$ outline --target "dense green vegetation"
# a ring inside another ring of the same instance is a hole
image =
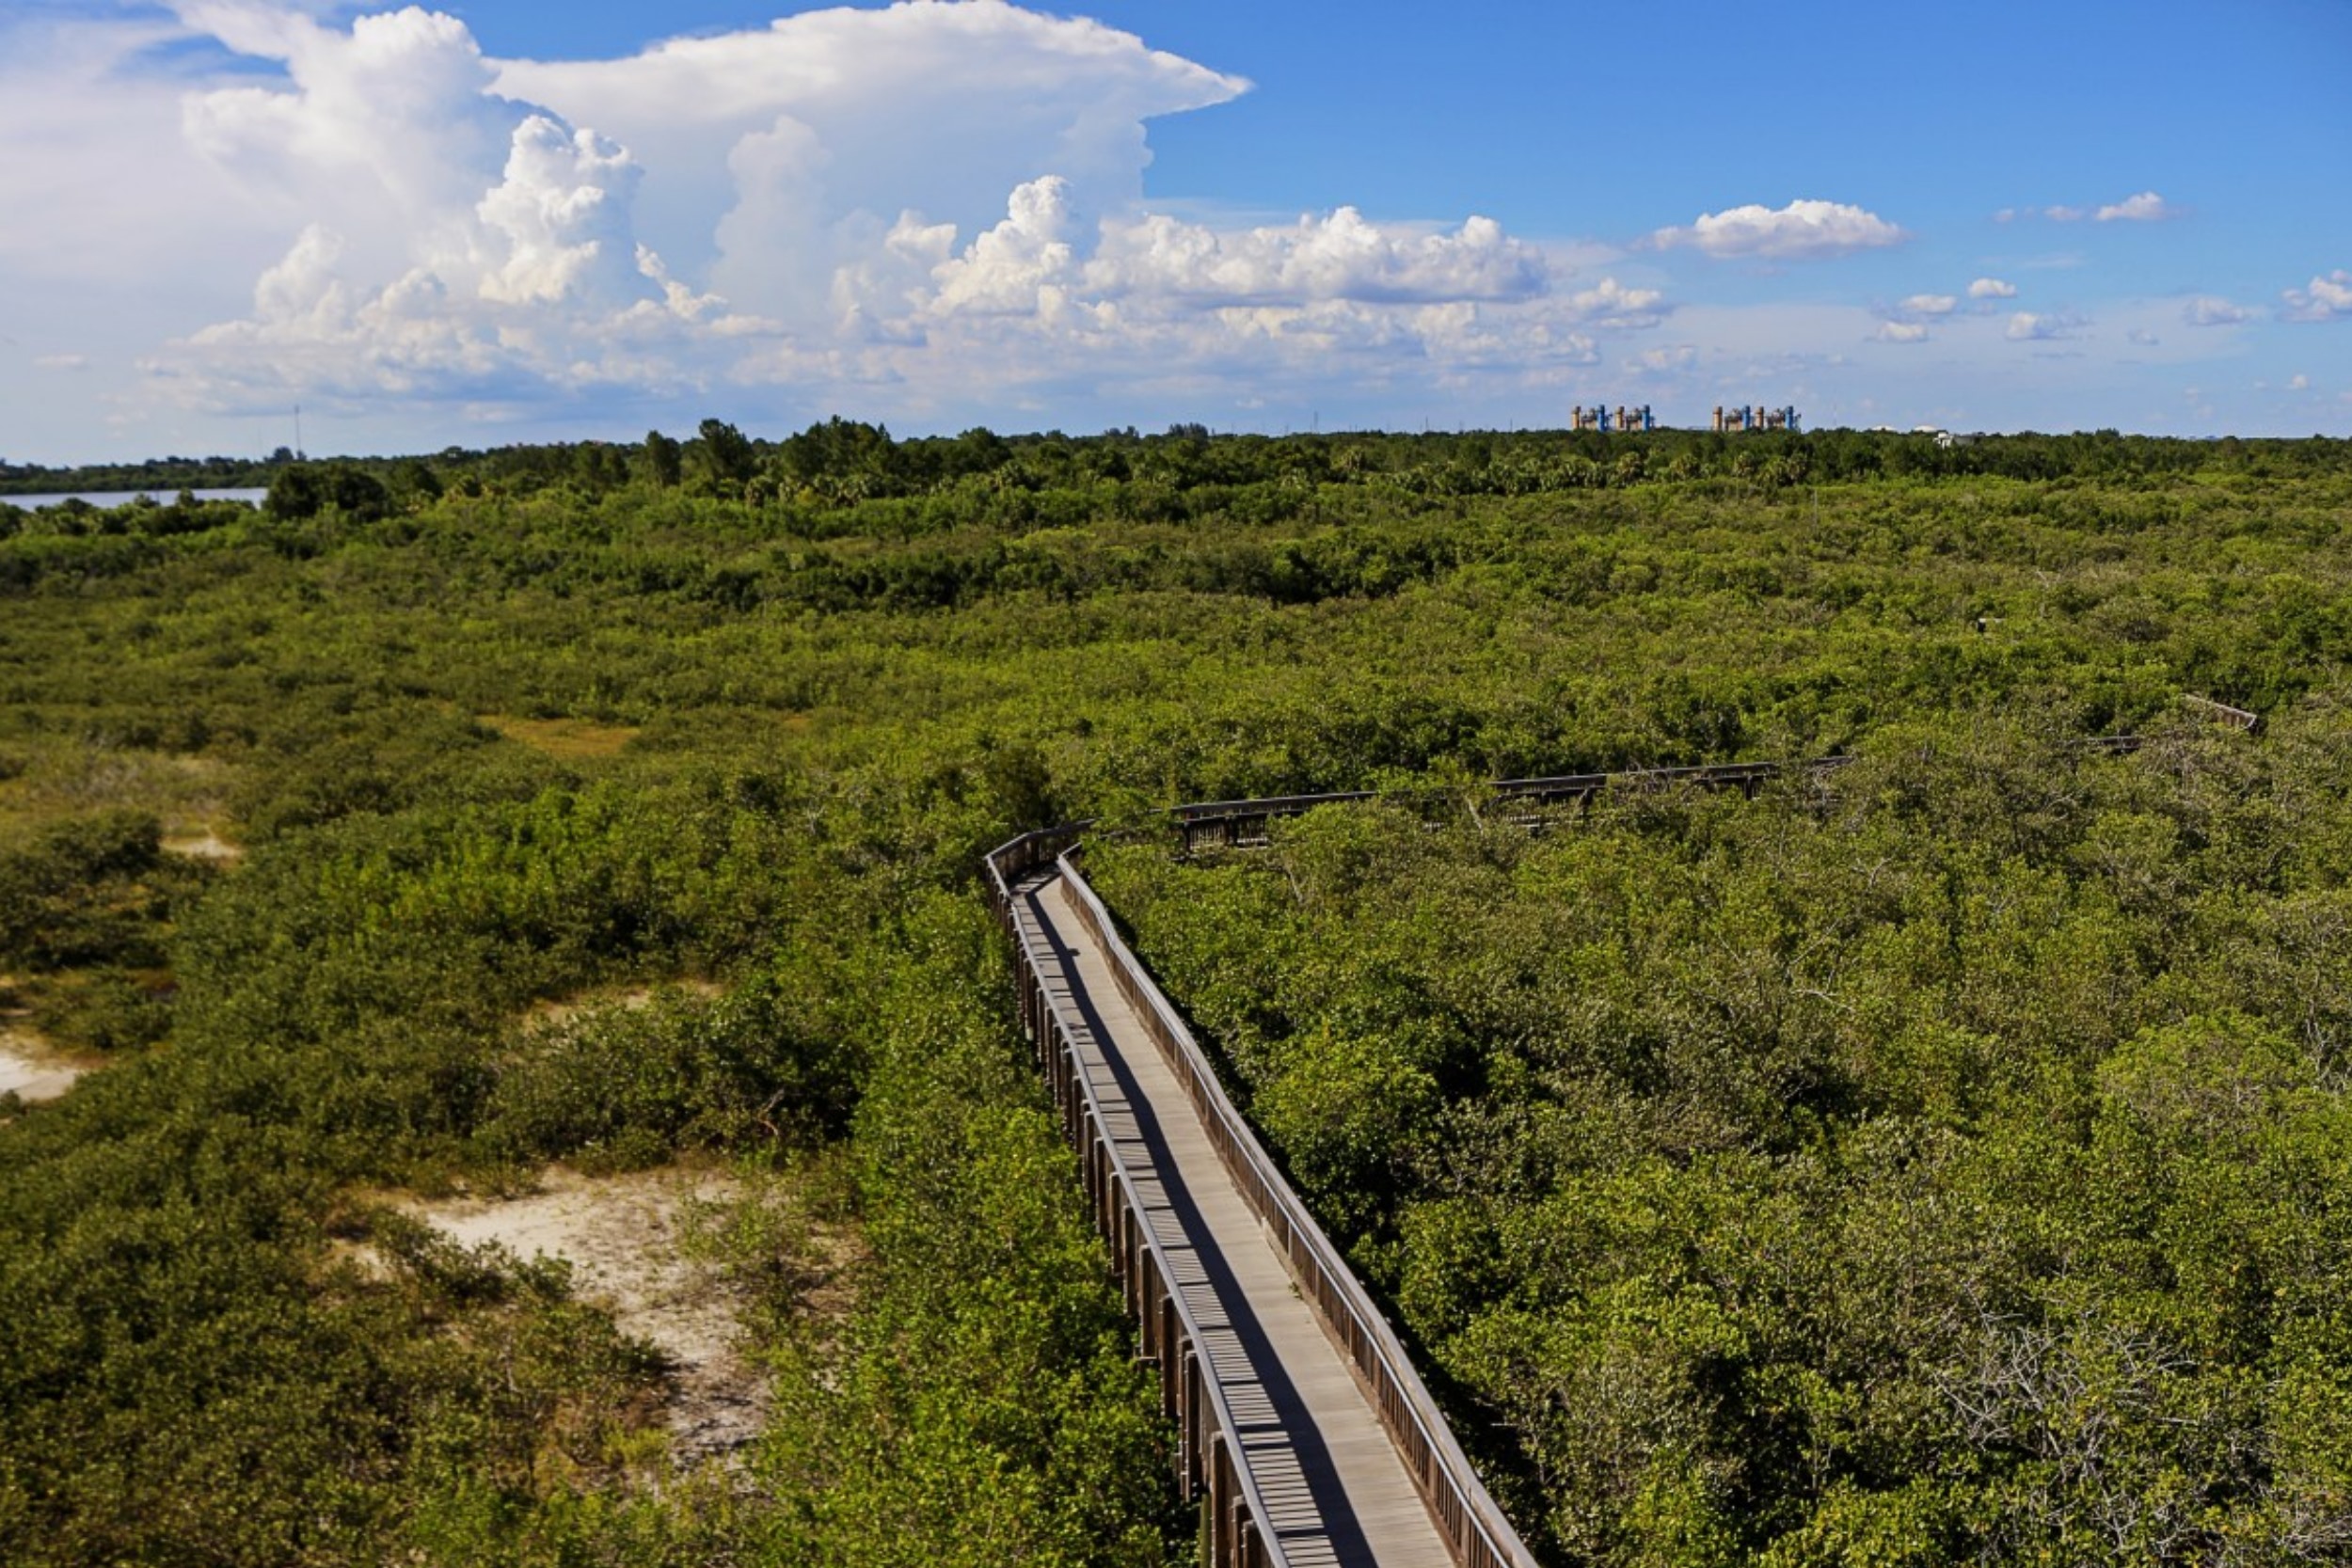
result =
[[[0,1558],[12,1562],[1153,1562],[1189,1551],[1127,1331],[1013,1026],[1003,960],[974,890],[978,852],[1020,826],[1208,797],[1409,782],[1473,803],[1480,776],[1860,750],[1821,795],[1621,802],[1546,836],[1369,810],[1303,821],[1260,862],[1181,866],[1150,839],[1097,851],[1116,904],[1219,1045],[1283,1159],[1423,1349],[1529,1534],[1560,1561],[2292,1560],[2343,1551],[2352,1427],[2344,1391],[2342,886],[2352,854],[2341,665],[2352,638],[2343,445],[2022,437],[1947,450],[1907,436],[993,437],[907,442],[838,421],[770,444],[710,424],[693,438],[280,469],[269,504],[0,514],[0,973],[41,1028],[109,1063],[54,1104],[0,1107]],[[385,1193],[684,1160],[738,1161],[778,1196],[730,1231],[776,1391],[770,1431],[736,1468],[674,1475],[647,1407],[660,1370],[551,1268],[454,1248],[385,1204]],[[2272,711],[2265,739],[2185,735],[2138,758],[2080,758],[2064,739],[2169,721],[2185,689]],[[534,1003],[686,978],[646,1006],[532,1027]],[[844,1305],[816,1303],[818,1233],[856,1237]],[[227,867],[167,847],[208,827],[246,851]]]
[[[1221,1044],[1286,1164],[1448,1382],[1465,1430],[1488,1434],[1516,1512],[1567,1561],[2331,1561],[2352,1519],[2352,904],[2342,860],[2352,834],[2352,720],[2333,705],[2296,711],[2265,746],[2183,736],[2130,760],[2066,754],[2014,724],[1888,726],[1849,769],[1767,795],[1617,800],[1540,836],[1468,818],[1433,831],[1413,812],[1325,807],[1249,861],[1173,865],[1160,850],[1097,852],[1111,896],[1140,927],[1145,952]]]

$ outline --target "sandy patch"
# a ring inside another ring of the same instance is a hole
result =
[[[723,988],[712,981],[696,977],[677,977],[654,985],[601,988],[533,1004],[524,1016],[527,1023],[559,1025],[594,1009],[612,1007],[634,1011],[648,1006],[663,990],[675,990],[702,1001],[713,1000],[723,993]]]
[[[25,1103],[49,1101],[62,1097],[88,1069],[65,1060],[31,1033],[0,1021],[0,1093],[13,1092]]]
[[[222,863],[231,863],[242,859],[245,853],[243,847],[221,838],[211,825],[203,825],[187,832],[167,834],[159,841],[162,850],[190,858]]]
[[[568,1260],[580,1296],[611,1311],[620,1331],[656,1345],[670,1360],[671,1395],[665,1417],[680,1464],[733,1454],[758,1434],[766,1411],[765,1382],[742,1355],[737,1297],[716,1266],[687,1258],[684,1243],[690,1206],[727,1201],[739,1194],[738,1182],[721,1173],[672,1169],[590,1180],[558,1167],[543,1173],[538,1192],[509,1198],[405,1199],[399,1206],[469,1246],[493,1241],[524,1259],[542,1254]]]

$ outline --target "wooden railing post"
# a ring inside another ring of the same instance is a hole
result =
[[[1213,1433],[1209,1438],[1209,1490],[1212,1524],[1211,1555],[1213,1563],[1224,1568],[1234,1561],[1233,1544],[1231,1451],[1224,1433]]]
[[[1202,1431],[1201,1373],[1198,1347],[1187,1341],[1182,1349],[1181,1409],[1184,1468],[1184,1483],[1187,1496],[1201,1491],[1205,1478],[1201,1450]]]
[[[1160,1318],[1159,1338],[1164,1407],[1171,1417],[1175,1412],[1175,1389],[1169,1348],[1174,1342],[1178,1332],[1175,1317],[1175,1304],[1169,1291],[1171,1288],[1163,1281],[1161,1297],[1156,1308]]]

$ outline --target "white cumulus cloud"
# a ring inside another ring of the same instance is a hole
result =
[[[2326,276],[2314,276],[2304,289],[2284,291],[2281,313],[2288,320],[2303,322],[2322,322],[2352,318],[2352,273],[2340,268]]]
[[[1958,298],[1952,295],[1921,293],[1907,297],[1901,304],[1901,309],[1905,313],[1915,316],[1940,316],[1951,314],[1958,307]]]
[[[2251,318],[2251,312],[2225,298],[2215,296],[2198,296],[2188,301],[2183,308],[2183,319],[2192,326],[2223,326],[2240,324]]]
[[[2117,202],[2101,206],[2092,214],[2095,221],[2105,223],[2121,221],[2138,222],[2159,221],[2178,216],[2180,212],[2153,191],[2143,191]]]
[[[1975,300],[2004,299],[2015,297],[2018,291],[2013,284],[1995,277],[1984,277],[1972,281],[1967,290],[1968,296]]]
[[[570,132],[547,117],[532,115],[515,130],[502,181],[484,197],[474,209],[486,233],[502,240],[504,252],[481,280],[481,293],[487,299],[511,302],[551,301],[588,295],[622,303],[646,294],[629,219],[629,203],[641,171],[625,150],[587,130]]]
[[[1438,374],[1515,365],[1534,375],[1598,357],[1594,333],[1654,326],[1665,309],[1659,291],[1590,276],[1476,215],[1454,225],[1375,222],[1349,205],[1277,225],[1221,224],[1151,212],[1142,198],[1146,120],[1226,101],[1248,86],[1097,23],[1047,16],[995,0],[806,11],[755,31],[672,40],[615,61],[491,61],[456,18],[413,7],[336,25],[257,0],[185,0],[184,21],[230,51],[270,66],[187,94],[179,132],[191,152],[287,222],[244,312],[177,335],[144,359],[150,377],[180,402],[217,411],[387,397],[521,407],[608,388],[891,386],[906,400],[993,397],[1006,388],[1226,368],[1251,355],[1275,367],[1337,355]]]
[[[2083,324],[2079,319],[2069,316],[2019,311],[2012,314],[2003,335],[2012,341],[2055,341],[2073,337]]]
[[[940,262],[931,272],[937,285],[928,302],[936,313],[1022,314],[1054,310],[1066,296],[1075,270],[1077,251],[1072,240],[1076,231],[1068,182],[1056,175],[1020,185],[1011,194],[1006,219],[978,234],[963,253]]]
[[[1661,247],[1689,246],[1717,257],[1756,257],[1773,260],[1826,258],[1899,244],[1909,236],[1900,228],[1858,206],[1815,199],[1800,199],[1775,210],[1754,203],[1699,216],[1690,227],[1661,229],[1651,238]]]
[[[646,243],[745,309],[808,325],[829,311],[834,273],[867,260],[906,212],[972,233],[996,221],[1012,188],[1051,174],[1064,181],[1066,204],[1080,226],[1140,204],[1148,119],[1221,103],[1248,89],[1248,82],[1146,45],[1136,36],[1092,21],[1049,16],[993,0],[947,5],[916,0],[869,10],[842,7],[781,17],[767,28],[666,41],[621,60],[501,62],[497,88],[596,129],[629,148],[645,168],[638,216]]]
[[[1531,298],[1546,287],[1547,267],[1537,248],[1509,238],[1492,219],[1472,216],[1454,232],[1423,232],[1369,222],[1353,207],[1341,207],[1324,218],[1303,216],[1293,225],[1224,232],[1162,215],[1106,222],[1085,276],[1089,289],[1104,294],[1166,295],[1223,304],[1302,303],[1315,298],[1396,304],[1461,300],[1508,301]],[[1660,297],[1653,292],[1621,290],[1611,277],[1578,298],[1597,314],[1645,310]]]
[[[2091,206],[2066,204],[2051,205],[2039,209],[2040,215],[2054,222],[2071,223],[2088,220],[2099,223],[2164,221],[2182,216],[2181,210],[2152,190],[2145,190],[2114,202]],[[2006,209],[2004,214],[1995,214],[2000,221],[2007,221],[2011,213]],[[2035,210],[2027,208],[2026,215],[2031,215]]]
[[[1928,341],[1931,332],[1925,324],[1914,322],[1889,321],[1882,324],[1874,334],[1875,341],[1888,343],[1906,344]]]
[[[1565,295],[1562,302],[1577,320],[1626,326],[1646,326],[1656,325],[1663,294],[1660,290],[1623,287],[1614,277],[1604,277],[1592,286]]]
[[[184,131],[194,149],[246,182],[290,200],[292,208],[344,235],[361,253],[405,256],[420,245],[462,245],[463,217],[499,177],[526,107],[492,95],[493,73],[465,25],[455,18],[414,8],[355,19],[347,30],[329,27],[300,14],[229,0],[211,0],[187,7],[183,19],[244,56],[279,63],[284,75],[269,85],[230,87],[190,94],[183,103]]]

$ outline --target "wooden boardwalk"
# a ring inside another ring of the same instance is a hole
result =
[[[1200,1330],[1198,1350],[1238,1422],[1240,1456],[1254,1477],[1268,1514],[1255,1525],[1278,1543],[1280,1560],[1298,1568],[1448,1568],[1455,1560],[1350,1365],[1297,1287],[1289,1267],[1231,1178],[1192,1100],[1120,989],[1064,877],[1049,864],[1013,883],[1013,918],[1035,953],[1039,981],[1069,1024],[1078,1069],[1090,1081],[1104,1136],[1136,1181],[1144,1219]]]
[[[991,905],[1011,940],[1023,1020],[1068,1139],[1079,1154],[1086,1193],[1177,1435],[1170,1457],[1184,1496],[1202,1502],[1204,1560],[1215,1568],[1316,1568],[1413,1564],[1459,1568],[1537,1568],[1534,1560],[1477,1474],[1390,1324],[1228,1096],[1213,1062],[1129,947],[1073,859],[1089,823],[1026,832],[990,852],[983,863]],[[1747,763],[1498,781],[1482,789],[1507,820],[1537,829],[1608,791],[1737,787],[1746,794],[1789,775],[1823,776],[1852,760],[1840,756],[1792,764]],[[1363,792],[1199,802],[1168,813],[1186,849],[1263,845],[1276,819],[1375,796]],[[2182,699],[2198,714],[2250,734],[2260,717],[2204,699]],[[2128,734],[2068,743],[2087,756],[2136,752],[2143,738]],[[1423,790],[1387,798],[1424,809],[1443,798]]]

